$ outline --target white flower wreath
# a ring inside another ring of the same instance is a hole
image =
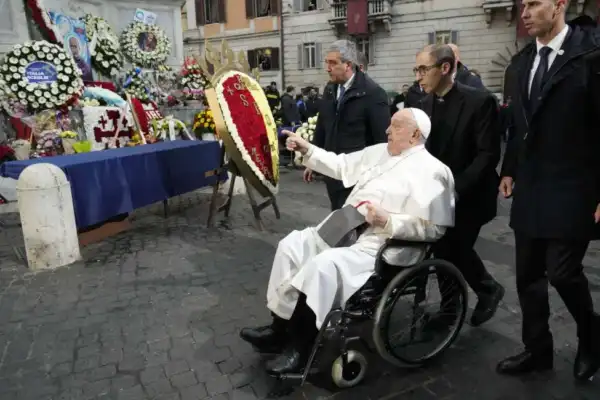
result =
[[[107,77],[111,77],[117,75],[120,71],[123,65],[123,58],[120,51],[121,50],[118,35],[116,35],[107,21],[100,17],[94,16],[90,14],[86,14],[82,19],[85,23],[86,27],[86,35],[88,40],[93,66],[100,74]]]
[[[3,93],[8,99],[15,99],[30,112],[33,113],[48,109],[58,108],[71,105],[82,94],[83,86],[82,74],[72,57],[60,46],[44,41],[30,41],[15,45],[11,51],[6,54],[0,65],[0,97]]]
[[[134,64],[147,68],[152,68],[164,63],[171,51],[171,42],[164,31],[156,25],[149,25],[138,21],[134,21],[122,32],[120,40],[123,54]],[[142,49],[141,34],[152,35],[153,40],[147,49]]]

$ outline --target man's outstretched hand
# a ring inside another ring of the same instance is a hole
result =
[[[286,148],[290,151],[297,151],[304,155],[306,154],[309,149],[311,145],[309,142],[304,139],[299,135],[293,132],[287,130],[283,130],[282,133],[287,135],[286,144]]]

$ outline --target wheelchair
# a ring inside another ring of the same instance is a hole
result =
[[[444,260],[433,258],[432,243],[388,239],[377,253],[374,273],[365,285],[347,301],[343,308],[337,308],[328,313],[317,336],[307,363],[301,373],[280,375],[279,380],[302,385],[310,375],[326,373],[335,386],[342,389],[351,388],[362,382],[367,372],[368,363],[367,358],[361,351],[351,348],[357,341],[369,352],[376,353],[387,362],[397,367],[408,368],[420,367],[441,355],[456,339],[464,323],[468,305],[468,292],[467,285],[460,271],[452,264]],[[434,313],[428,311],[424,303],[426,299],[428,282],[438,280],[439,290],[433,290],[438,297],[443,297],[440,293],[443,289],[450,300]],[[400,264],[392,253],[400,248],[412,250],[417,255],[416,262],[409,266]],[[372,323],[372,344],[360,335],[351,334],[358,323]],[[405,341],[398,341],[393,331],[395,325],[404,326],[407,331]],[[324,361],[325,346],[334,342],[332,362]],[[404,311],[393,312],[400,303],[407,305]],[[399,324],[394,322],[393,317],[399,317],[404,320]],[[400,302],[403,295],[413,299]],[[441,313],[442,307],[447,313]]]

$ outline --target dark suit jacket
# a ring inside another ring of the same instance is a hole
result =
[[[426,93],[421,90],[419,83],[416,80],[409,88],[407,95],[406,94],[405,105],[404,103],[405,108],[419,108],[420,103],[422,99],[426,96]]]
[[[458,61],[458,64],[455,79],[458,82],[464,85],[472,87],[478,89],[487,90],[478,76],[473,75],[465,65]]]
[[[336,100],[338,85],[330,84],[326,86],[321,104],[313,141],[316,146],[335,153],[349,153],[361,150],[368,146],[387,141],[386,130],[390,123],[390,113],[387,93],[370,78],[361,72],[356,72],[351,86],[340,101],[339,108]],[[340,181],[325,180],[327,184],[340,190],[344,187]]]
[[[467,219],[483,225],[491,220],[496,216],[499,179],[496,169],[500,156],[500,136],[498,118],[498,110],[496,100],[491,93],[475,89],[457,82],[453,88],[457,93],[451,104],[446,121],[447,125],[454,128],[451,132],[436,131],[436,126],[432,126],[432,131],[428,139],[428,149],[434,135],[442,135],[441,145],[436,153],[431,153],[450,168],[454,176],[456,190],[458,197],[456,208],[456,225]],[[434,99],[433,95],[427,95],[421,102],[421,107],[431,118]]]
[[[301,115],[296,102],[292,96],[287,93],[281,96],[281,111],[282,121],[284,126],[291,126],[295,123],[300,123],[302,119],[301,120]]]
[[[513,57],[510,67],[516,74],[516,79],[512,80],[513,87],[509,88],[512,96],[512,119],[514,135],[508,144],[501,175],[514,178],[515,183],[510,225],[514,230],[535,238],[574,239],[588,239],[595,236],[597,226],[594,222],[593,216],[597,205],[600,201],[600,135],[598,131],[600,124],[600,34],[589,17],[580,17],[570,23],[570,31],[562,46],[563,54],[557,56],[546,75],[540,101],[535,109],[531,109],[529,102],[529,76],[537,50],[534,42]]]

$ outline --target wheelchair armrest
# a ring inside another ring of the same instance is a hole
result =
[[[377,252],[375,264],[375,271],[378,273],[382,271],[382,268],[385,262],[384,257],[385,252],[390,249],[397,248],[410,248],[426,250],[430,246],[436,241],[412,241],[408,240],[398,239],[390,238],[392,239],[387,239]]]

